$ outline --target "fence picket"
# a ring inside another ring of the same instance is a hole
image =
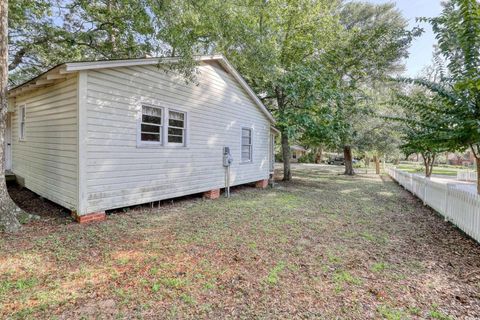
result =
[[[390,176],[407,190],[421,199],[424,203],[437,211],[447,220],[454,224],[478,242],[480,243],[480,196],[457,188],[454,184],[447,184],[437,183],[426,178],[401,171],[394,168],[390,168],[386,171]]]

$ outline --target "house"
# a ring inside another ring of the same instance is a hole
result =
[[[291,145],[290,148],[291,157],[290,161],[296,163],[294,162],[298,162],[298,159],[303,156],[306,155],[307,151],[306,149],[298,145]]]
[[[447,159],[447,163],[451,165],[468,166],[473,166],[475,163],[475,158],[471,150],[467,150],[467,151],[462,154],[463,153],[447,153],[446,155]]]
[[[113,209],[203,192],[207,198],[216,198],[225,184],[227,171],[223,164],[223,147],[229,147],[233,160],[230,171],[230,186],[256,182],[258,187],[265,187],[273,168],[273,143],[276,132],[273,117],[238,73],[222,55],[197,57],[198,71],[195,81],[188,82],[170,66],[179,60],[172,58],[154,58],[67,63],[59,65],[31,80],[9,91],[9,110],[6,149],[6,166],[14,173],[21,184],[39,195],[71,210],[79,222],[105,219],[105,210]]]

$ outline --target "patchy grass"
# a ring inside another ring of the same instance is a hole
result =
[[[437,175],[439,175],[456,176],[458,171],[460,171],[464,170],[464,168],[456,166],[447,166],[443,165],[445,166],[434,166],[433,169],[432,174]],[[412,173],[423,174],[425,171],[423,165],[419,164],[399,164],[401,165],[395,166],[399,169],[406,172]]]
[[[273,189],[260,190],[248,187],[234,188],[230,199],[223,198],[213,201],[192,197],[154,209],[143,207],[132,208],[110,216],[106,222],[83,226],[71,222],[62,209],[33,197],[24,190],[12,189],[12,196],[27,210],[36,210],[44,218],[27,224],[19,235],[0,235],[0,318],[17,319],[165,318],[204,319],[250,318],[439,319],[475,318],[480,312],[480,247],[426,207],[388,178],[371,175],[347,177],[338,174],[333,166],[299,165],[294,168],[294,180],[290,183],[280,183]]]

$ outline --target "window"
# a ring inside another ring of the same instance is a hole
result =
[[[241,161],[244,162],[251,162],[252,160],[252,129],[246,128],[242,128],[242,132],[241,153]]]
[[[174,110],[167,107],[161,107],[150,105],[142,105],[137,128],[137,146],[142,147],[176,146],[175,147],[185,146],[187,142],[186,129],[187,131],[187,113]]]
[[[163,125],[162,116],[163,111],[162,108],[142,105],[141,131],[141,141],[144,142],[158,143],[162,143],[162,123]]]
[[[20,107],[20,112],[19,135],[19,139],[21,140],[25,140],[26,122],[26,106],[24,105]]]
[[[169,110],[168,115],[168,144],[180,144],[185,145],[185,123],[186,117],[185,113],[176,111]]]

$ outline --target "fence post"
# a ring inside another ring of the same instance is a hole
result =
[[[426,206],[427,192],[427,180],[425,177],[423,181],[424,183],[424,193],[423,202],[424,206]]]
[[[449,194],[449,185],[448,183],[446,184],[445,199],[444,217],[444,219],[447,223],[449,221],[448,216],[448,212]]]

